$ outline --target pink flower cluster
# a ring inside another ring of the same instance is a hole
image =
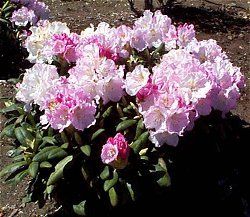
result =
[[[117,169],[121,169],[125,168],[128,162],[129,150],[129,146],[125,138],[121,133],[117,133],[115,137],[109,137],[106,143],[102,148],[101,157],[102,161],[104,164],[108,164],[112,166]]]
[[[44,109],[45,113],[41,118],[41,123],[44,125],[51,125],[52,128],[57,129],[61,131],[72,124],[74,128],[79,130],[83,130],[94,124],[95,120],[96,106],[93,100],[88,93],[84,91],[80,88],[69,83],[65,77],[61,77],[54,86],[49,89],[46,95],[46,99],[41,106],[41,109]]]
[[[47,55],[52,56],[58,56],[60,59],[60,57],[64,59],[69,63],[71,62],[75,62],[77,60],[76,49],[77,44],[78,46],[79,41],[79,37],[77,34],[73,33],[72,33],[68,35],[66,33],[63,33],[59,34],[54,34],[51,39],[46,43],[48,43],[47,46],[48,50],[45,51]]]
[[[160,64],[155,66],[152,70],[152,74],[148,80],[147,84],[137,92],[137,96],[140,112],[143,114],[145,126],[149,129],[151,134],[150,139],[155,145],[160,146],[165,143],[175,146],[178,144],[178,136],[182,136],[185,130],[191,130],[195,121],[200,115],[209,115],[212,109],[220,110],[224,114],[236,107],[237,100],[240,96],[240,90],[244,85],[244,80],[239,68],[233,66],[224,53],[221,52],[221,48],[217,45],[215,41],[210,40],[208,41],[196,42],[196,48],[191,45],[185,49],[172,50],[163,56]],[[135,80],[138,74],[137,67],[131,74],[125,81]],[[139,82],[137,81],[137,87]]]
[[[144,16],[135,21],[133,28],[123,25],[119,27],[111,27],[106,23],[102,22],[96,28],[92,25],[78,35],[71,32],[65,23],[44,21],[30,28],[31,34],[26,40],[25,45],[29,53],[29,60],[36,64],[26,72],[23,82],[20,84],[17,99],[27,103],[33,102],[46,112],[41,118],[41,124],[50,125],[55,129],[62,130],[70,125],[79,130],[83,130],[94,124],[97,106],[118,101],[127,94],[136,98],[138,108],[144,119],[144,123],[150,134],[150,139],[157,147],[166,143],[174,146],[178,145],[179,136],[183,136],[184,132],[193,128],[194,121],[202,115],[208,115],[214,109],[222,111],[223,115],[235,108],[237,101],[240,96],[240,90],[244,85],[244,80],[239,68],[232,65],[230,61],[219,45],[213,40],[198,41],[195,37],[194,26],[186,24],[176,27],[171,24],[170,18],[158,11],[153,14],[149,11],[145,11]],[[114,140],[110,139],[103,149],[103,162],[108,163],[119,160],[119,149],[115,144],[122,135],[118,135]],[[56,71],[56,67],[51,65],[54,57],[67,63],[70,68],[66,73],[67,77],[60,77]],[[157,63],[151,56],[162,44],[164,54]],[[147,49],[149,61],[145,59],[145,53],[140,53]],[[132,59],[134,64],[128,65]],[[109,148],[113,150],[107,155]]]
[[[15,10],[12,14],[11,20],[15,25],[24,27],[28,25],[28,24],[32,25],[36,25],[39,20],[45,20],[49,18],[49,11],[48,6],[44,5],[46,4],[37,0],[11,0],[12,3],[15,3],[19,5],[20,7],[19,9]]]

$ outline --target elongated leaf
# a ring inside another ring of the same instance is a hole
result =
[[[133,189],[132,188],[131,184],[127,183],[126,182],[126,186],[129,192],[130,196],[133,202],[134,200],[135,202],[135,194]]]
[[[90,156],[91,152],[91,147],[89,145],[85,145],[80,148],[83,153],[88,157]]]
[[[39,164],[38,162],[31,162],[31,164],[30,164],[28,169],[29,173],[33,179],[34,178],[35,178],[38,172]]]
[[[47,194],[51,194],[53,191],[55,187],[54,185],[51,185],[46,187],[46,192]]]
[[[25,170],[21,172],[15,176],[15,180],[14,184],[18,184],[20,182],[28,175],[28,170]]]
[[[137,120],[125,120],[121,122],[121,124],[120,122],[116,128],[116,131],[122,131],[132,126],[137,123]]]
[[[107,191],[114,186],[117,182],[119,177],[118,178],[118,173],[114,170],[113,174],[113,178],[109,180],[106,180],[104,183],[104,191]]]
[[[69,143],[65,143],[61,145],[62,150],[63,149],[67,149],[69,147]]]
[[[86,216],[86,200],[83,201],[76,205],[73,205],[73,209],[76,214],[80,216]]]
[[[24,170],[24,171],[19,172],[15,177],[11,179],[6,181],[7,184],[12,184],[16,185],[24,179],[28,174],[28,170]]]
[[[149,135],[149,132],[144,132],[136,141],[131,144],[131,148],[133,149],[136,154],[137,154],[143,149],[145,144],[147,143]]]
[[[0,109],[0,113],[5,113],[12,112],[17,110],[17,105],[15,104],[13,104],[9,106],[4,108]]]
[[[17,162],[9,165],[2,169],[2,171],[0,173],[0,177],[1,177],[9,173],[12,173],[24,166],[27,165],[26,161],[21,161],[23,162]]]
[[[162,187],[167,187],[171,185],[171,182],[170,177],[166,169],[162,168],[160,165],[156,165],[155,168],[156,171],[159,172],[163,172],[163,174],[157,181],[158,185]]]
[[[108,166],[105,166],[105,167],[101,174],[100,175],[101,179],[104,180],[108,179],[110,175],[110,171]]]
[[[94,140],[102,134],[105,130],[106,129],[100,129],[98,130],[92,135],[91,140],[92,142]]]
[[[61,159],[67,156],[68,154],[66,151],[59,147],[57,148],[56,148],[50,151],[48,155],[48,160],[50,160],[56,158]]]
[[[3,138],[1,137],[5,136],[13,138],[15,135],[15,131],[14,133],[15,127],[15,125],[13,124],[9,124],[11,125],[6,126],[0,134],[0,138]]]
[[[140,119],[138,122],[136,129],[136,134],[134,140],[137,140],[139,137],[143,132],[144,128],[143,119]]]
[[[80,134],[77,132],[74,133],[75,141],[76,141],[78,145],[82,145],[83,143],[83,141]]]
[[[63,172],[65,167],[68,163],[72,161],[73,157],[74,156],[67,156],[67,157],[60,161],[55,167],[55,171],[52,173],[51,174],[48,180],[47,184],[48,186],[51,185],[55,184],[59,179],[63,178]]]
[[[50,147],[46,147],[41,150],[33,157],[33,161],[41,162],[44,161],[48,160],[48,156],[50,152],[51,150],[52,152],[52,150],[57,148],[57,146],[48,146]]]
[[[41,168],[51,168],[52,166],[52,164],[47,161],[43,161],[45,162],[41,162],[40,167]]]
[[[118,197],[117,192],[116,192],[114,187],[113,186],[110,190],[109,188],[109,194],[110,202],[113,207],[117,206],[118,202]]]
[[[44,137],[42,138],[45,143],[46,141],[46,143],[54,145],[56,143],[56,139],[53,137],[46,136],[48,137]]]
[[[17,139],[23,146],[27,147],[27,146],[33,149],[34,147],[35,138],[33,137],[31,133],[24,128],[22,127],[17,127],[15,130],[15,135]]]
[[[105,118],[109,117],[113,109],[113,106],[112,106],[108,107],[108,108],[103,114],[102,116],[105,120]]]

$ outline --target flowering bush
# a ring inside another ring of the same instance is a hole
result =
[[[85,215],[96,206],[107,207],[124,203],[128,200],[135,200],[140,193],[141,185],[151,188],[160,189],[170,185],[170,178],[168,174],[164,150],[161,146],[177,146],[180,138],[194,127],[195,122],[199,117],[208,115],[214,110],[220,111],[223,116],[235,107],[240,95],[240,90],[244,85],[244,79],[239,68],[233,65],[214,39],[199,41],[195,38],[194,26],[186,24],[176,27],[171,23],[171,19],[159,11],[152,13],[146,10],[143,16],[137,20],[132,28],[127,26],[111,27],[106,23],[100,23],[97,27],[91,26],[78,34],[72,33],[65,23],[44,21],[34,22],[36,17],[42,17],[46,11],[41,14],[40,7],[44,11],[44,5],[37,8],[29,5],[20,9],[17,15],[13,15],[12,20],[17,24],[36,24],[30,28],[30,33],[24,44],[29,53],[28,59],[35,65],[24,73],[23,81],[17,85],[16,104],[10,103],[2,112],[7,114],[10,118],[1,134],[17,138],[17,146],[13,152],[15,163],[2,170],[1,176],[11,173],[9,178],[16,183],[27,175],[33,177],[28,194],[31,200],[38,200],[37,194],[43,192],[45,198],[61,190],[60,186],[80,182],[82,187],[78,202],[72,201],[75,213]],[[26,20],[21,19],[24,10],[32,10]]]
[[[22,46],[23,42],[29,34],[29,29],[32,25],[36,25],[40,20],[44,20],[48,18],[49,11],[47,6],[43,3],[39,1],[35,0],[5,0],[0,2],[0,62],[2,66],[1,75],[2,78],[7,78],[16,74],[15,77],[26,68],[30,67],[30,65],[25,59],[27,56],[27,51]]]

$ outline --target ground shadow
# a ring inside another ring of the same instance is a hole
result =
[[[96,216],[113,217],[118,216],[122,217],[134,215],[145,216],[162,216],[162,212],[166,216],[172,217],[187,216],[200,217],[223,216],[246,217],[250,216],[249,208],[250,202],[250,178],[249,173],[250,169],[249,146],[250,125],[237,117],[230,114],[227,118],[223,119],[219,113],[215,113],[207,117],[203,117],[196,121],[195,128],[181,139],[180,143],[176,148],[165,146],[163,148],[166,154],[164,157],[168,163],[168,170],[171,177],[172,185],[160,192],[155,192],[153,188],[146,186],[145,187],[143,196],[135,203],[126,204],[115,209],[110,213],[104,211],[96,206],[96,208],[90,216]],[[64,205],[67,209],[50,216],[52,217],[64,216],[65,217],[74,216],[71,209],[72,203],[79,193],[79,185],[75,184],[75,190],[71,185],[62,189],[66,189],[60,193],[64,200]]]
[[[191,23],[198,26],[200,30],[206,33],[209,32],[209,33],[224,32],[228,32],[229,29],[233,29],[237,32],[242,30],[242,28],[250,28],[250,21],[236,16],[233,12],[229,13],[229,11],[224,10],[217,7],[217,9],[210,9],[206,7],[196,7],[186,6],[182,4],[174,4],[170,7],[162,7],[161,9],[163,13],[171,17],[173,21],[187,23]]]

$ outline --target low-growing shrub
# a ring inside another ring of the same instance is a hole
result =
[[[42,204],[51,196],[64,206],[72,205],[72,209],[76,214],[94,216],[98,213],[108,214],[112,207],[122,206],[152,193],[163,193],[171,183],[168,171],[168,146],[176,147],[181,139],[193,129],[196,120],[203,116],[208,116],[219,112],[223,117],[236,106],[237,100],[240,96],[240,89],[244,87],[244,80],[239,68],[232,65],[228,57],[213,39],[198,41],[195,37],[194,26],[185,24],[176,28],[169,17],[158,11],[153,14],[149,11],[145,11],[143,16],[137,20],[132,28],[127,26],[111,27],[106,23],[100,23],[96,28],[92,26],[86,29],[79,35],[70,31],[66,24],[58,22],[40,21],[37,25],[30,28],[30,34],[24,43],[29,53],[28,59],[35,65],[26,71],[22,80],[17,86],[16,102],[6,102],[6,107],[1,111],[9,118],[1,135],[15,138],[15,147],[12,152],[14,163],[1,170],[0,176],[8,175],[6,181],[17,183],[27,176],[31,178],[28,189],[26,201],[38,201]],[[74,197],[65,198],[71,191],[75,193]]]

